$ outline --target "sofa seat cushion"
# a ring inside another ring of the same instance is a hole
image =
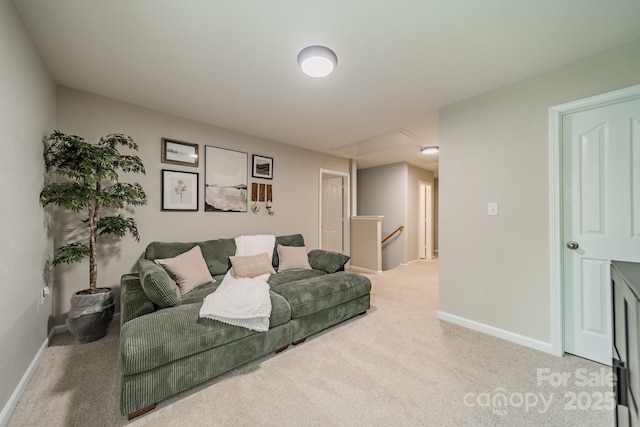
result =
[[[272,274],[268,280],[269,286],[273,289],[283,284],[300,280],[309,279],[327,274],[321,270],[293,270],[289,271],[281,272],[276,274]]]
[[[301,280],[287,283],[274,287],[274,291],[281,295],[289,302],[293,319],[300,318],[353,300],[370,293],[371,285],[369,279],[364,276],[354,273],[338,272],[332,274],[328,274],[309,279]]]
[[[191,304],[195,303],[202,302],[204,298],[215,291],[219,286],[222,280],[215,279],[215,283],[210,283],[197,288],[188,293],[181,296],[182,300],[181,299],[182,304]]]
[[[129,375],[144,372],[177,360],[242,339],[250,335],[260,333],[241,327],[228,325],[218,321],[199,318],[199,312],[202,302],[167,308],[131,320],[122,326],[120,342],[121,348],[121,367],[123,375]],[[270,328],[287,323],[291,318],[290,306],[284,298],[274,292],[270,292],[272,307],[270,322]]]

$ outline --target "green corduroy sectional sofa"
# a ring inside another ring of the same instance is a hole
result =
[[[142,273],[124,274],[121,279],[121,413],[132,418],[153,409],[158,402],[255,359],[287,348],[289,344],[298,344],[311,335],[359,314],[363,314],[369,309],[371,284],[368,278],[359,274],[344,272],[344,264],[350,259],[343,254],[314,249],[307,254],[311,270],[286,271],[271,275],[268,281],[272,308],[268,332],[258,332],[198,316],[204,297],[215,291],[231,266],[229,258],[236,253],[235,239],[217,239],[203,242],[185,243],[152,242],[148,245],[143,256],[147,260],[175,257],[199,245],[211,275],[216,281],[181,296],[177,306],[161,308],[148,297],[141,283]],[[304,247],[303,235],[277,236],[276,245]],[[279,260],[277,252],[274,248],[272,265],[277,269]]]

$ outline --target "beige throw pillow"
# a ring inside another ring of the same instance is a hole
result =
[[[215,282],[208,269],[206,262],[203,257],[201,248],[197,245],[189,251],[172,258],[162,259],[156,259],[155,263],[163,267],[175,281],[180,289],[180,293],[184,295],[196,288],[209,283]]]
[[[234,276],[237,278],[251,278],[266,274],[274,274],[276,273],[272,265],[267,253],[261,253],[261,254],[249,256],[229,256],[234,272]]]
[[[312,268],[309,263],[306,247],[302,246],[303,247],[277,245],[277,249],[279,261],[278,271],[280,272],[290,270],[311,270]]]

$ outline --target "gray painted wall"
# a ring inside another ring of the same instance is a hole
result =
[[[55,87],[29,35],[11,1],[0,1],[0,129],[2,153],[0,157],[0,181],[2,185],[2,202],[0,206],[0,258],[3,262],[0,305],[0,408],[9,409],[6,405],[28,367],[47,338],[51,313],[51,296],[41,304],[40,295],[44,286],[43,271],[47,259],[51,252],[51,244],[47,231],[47,218],[39,204],[39,193],[44,183],[43,148],[42,139],[55,125]]]
[[[440,113],[440,135],[441,139],[440,172],[439,252],[440,262],[439,309],[444,312],[543,342],[550,343],[550,296],[548,110],[551,106],[634,85],[640,83],[640,41],[603,53],[443,109]],[[487,216],[487,202],[499,202],[499,216]]]
[[[384,216],[382,223],[382,237],[384,238],[399,226],[405,224],[405,219],[407,170],[405,162],[359,170],[357,175],[358,187],[357,195],[358,215],[365,216]],[[400,233],[385,243],[382,252],[382,269],[386,270],[397,267],[404,262],[404,253],[406,234]]]
[[[139,243],[129,237],[124,238],[111,258],[103,260],[99,265],[98,286],[119,287],[120,275],[130,271],[148,243],[154,240],[167,241],[196,241],[249,234],[285,234],[302,233],[309,250],[318,246],[319,169],[324,168],[349,173],[349,160],[304,149],[212,126],[67,88],[58,88],[58,127],[61,131],[78,134],[91,141],[111,132],[120,132],[130,135],[140,146],[139,152],[147,171],[146,176],[133,176],[147,192],[149,205],[135,209],[135,216],[138,220],[141,239]],[[269,216],[263,206],[258,215],[251,213],[219,213],[203,211],[204,150],[205,144],[247,152],[250,164],[252,153],[274,158],[274,177],[272,181],[252,179],[249,171],[249,181],[267,182],[273,185],[273,204],[275,215]],[[200,173],[200,212],[161,212],[161,169],[180,170]],[[73,292],[88,287],[88,263],[70,266],[61,266],[56,269],[56,293],[54,308],[57,324],[63,323],[69,309],[68,300]],[[199,144],[202,157],[198,168],[161,163],[161,137],[166,137]],[[57,232],[56,245],[64,240],[64,232]],[[78,222],[73,222],[67,226],[74,227]]]
[[[383,215],[382,226],[382,238],[386,237],[398,227],[404,224],[405,230],[386,242],[382,251],[382,266],[384,271],[418,259],[418,222],[419,210],[418,205],[419,181],[433,182],[433,172],[403,163],[387,165],[359,170],[357,175],[358,183],[358,214],[364,216]]]

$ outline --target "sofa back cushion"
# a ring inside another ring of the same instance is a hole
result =
[[[223,275],[231,268],[229,257],[235,255],[236,249],[235,241],[232,237],[227,239],[222,239],[212,240],[200,243],[203,255],[206,261],[212,276]]]
[[[329,274],[344,270],[344,265],[349,261],[350,257],[340,253],[318,249],[316,249],[309,252],[308,255],[309,262],[312,268],[324,271]]]
[[[272,262],[273,267],[276,268],[279,266],[279,257],[277,251],[278,245],[286,246],[290,246],[305,247],[304,237],[300,234],[293,234],[295,235],[278,236],[276,239],[275,245],[273,253]]]
[[[153,261],[156,259],[171,258],[186,252],[194,247],[198,243],[188,242],[152,242],[147,245],[145,251],[144,258]]]
[[[226,239],[219,239],[200,242],[153,242],[149,243],[145,251],[144,258],[151,260],[166,258],[171,258],[186,252],[198,244],[212,276],[223,275],[231,268],[229,257],[236,254],[235,238],[228,238]],[[304,237],[300,234],[292,234],[294,235],[277,236],[273,251],[272,262],[272,267],[277,268],[279,264],[279,260],[277,250],[278,245],[305,247]]]
[[[198,244],[200,247],[210,273],[213,276],[226,274],[231,265],[228,257],[235,255],[236,248],[234,239],[217,239],[197,243],[191,242],[187,243],[179,242],[152,242],[146,248],[144,257],[149,260],[172,258],[188,251]]]

